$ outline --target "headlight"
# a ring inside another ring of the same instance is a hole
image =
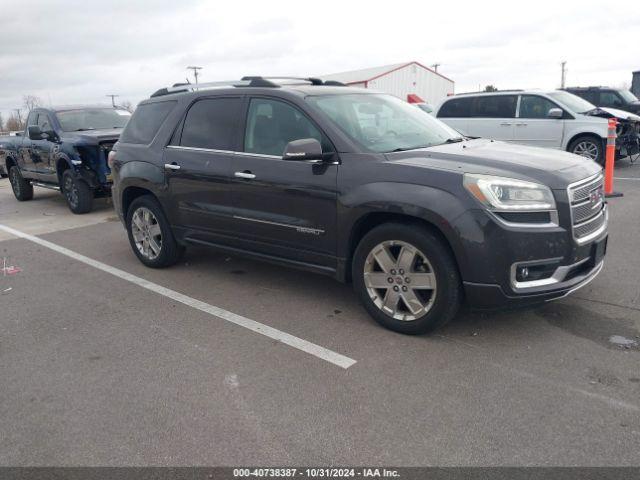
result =
[[[491,209],[505,211],[529,211],[552,210],[556,209],[555,201],[551,190],[545,185],[509,178],[477,174],[465,174],[463,182],[466,189],[484,205]]]

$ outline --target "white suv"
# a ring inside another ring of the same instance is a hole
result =
[[[604,163],[604,155],[608,125],[607,119],[585,114],[597,108],[583,99],[565,91],[509,91],[463,94],[447,98],[436,107],[436,117],[468,137],[482,137],[535,146],[566,150],[589,158],[600,163]]]

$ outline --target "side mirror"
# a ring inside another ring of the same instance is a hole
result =
[[[289,142],[286,146],[283,155],[283,160],[301,161],[308,160],[322,160],[322,148],[320,143],[317,139],[311,138],[307,138]]]
[[[551,108],[548,112],[547,116],[550,118],[559,119],[563,117],[563,110],[559,108]]]
[[[43,134],[43,133],[40,129],[40,127],[36,125],[31,125],[33,126],[28,126],[27,130],[29,139],[34,140],[40,140],[44,139]]]

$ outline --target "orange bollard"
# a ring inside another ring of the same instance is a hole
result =
[[[613,188],[614,167],[615,159],[615,140],[617,137],[616,132],[617,120],[611,117],[608,121],[608,130],[605,163],[605,197],[621,197],[623,193],[614,193]]]

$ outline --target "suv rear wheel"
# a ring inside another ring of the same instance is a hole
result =
[[[170,226],[158,201],[150,195],[145,195],[135,199],[127,211],[126,226],[130,243],[134,252],[141,262],[147,266],[154,268],[160,268],[167,267],[176,263],[184,252],[184,248],[177,243]]]
[[[397,332],[408,334],[425,333],[445,324],[455,316],[462,300],[461,285],[457,267],[448,248],[437,236],[423,226],[391,223],[377,227],[365,235],[358,245],[354,257],[352,274],[356,291],[369,314],[382,325]]]
[[[33,199],[33,187],[30,182],[24,179],[18,167],[14,165],[10,168],[9,173],[10,181],[14,195],[18,201],[25,201]]]
[[[595,137],[587,135],[588,136],[581,136],[572,141],[568,149],[572,153],[589,158],[594,161],[600,164],[604,164],[604,153],[603,142]]]

